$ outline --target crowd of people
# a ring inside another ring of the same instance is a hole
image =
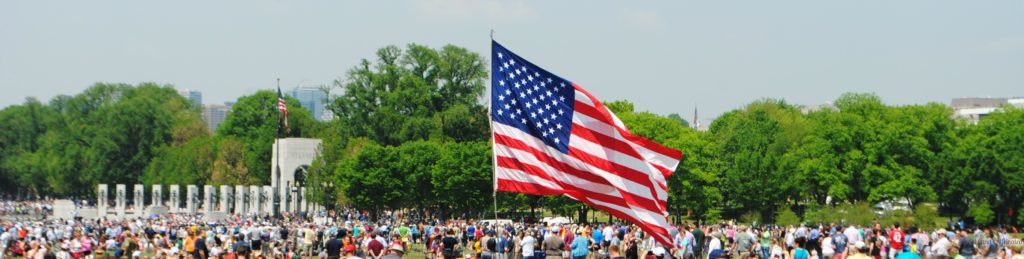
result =
[[[52,214],[52,204],[46,201],[21,201],[5,200],[0,202],[0,216],[22,216],[37,215]]]
[[[417,257],[442,259],[461,258],[486,259],[620,259],[647,258],[714,259],[718,258],[761,259],[853,259],[981,258],[1022,259],[1020,239],[1014,238],[1017,229],[993,228],[918,229],[914,227],[873,225],[869,227],[853,225],[783,226],[764,225],[751,227],[730,222],[715,224],[685,224],[671,227],[672,244],[665,246],[632,224],[557,224],[460,220],[439,221],[402,215],[388,211],[374,217],[366,213],[348,209],[308,214],[286,214],[280,217],[233,217],[225,220],[205,221],[199,216],[174,215],[120,220],[110,219],[80,219],[0,220],[0,258],[282,258],[399,258],[413,256],[406,252],[415,251]]]

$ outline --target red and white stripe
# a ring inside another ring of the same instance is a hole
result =
[[[288,115],[288,111],[285,100],[283,97],[279,96],[278,103],[278,110],[283,113],[284,117],[284,123],[285,127],[288,127],[288,120],[287,122]]]
[[[565,195],[634,223],[663,244],[670,245],[672,239],[668,233],[667,208],[667,187],[666,178],[670,176],[678,164],[682,155],[680,151],[667,148],[647,139],[631,134],[622,122],[595,98],[577,85],[572,84],[576,90],[568,155],[548,146],[541,140],[515,127],[493,122],[493,128],[496,190],[543,195]]]

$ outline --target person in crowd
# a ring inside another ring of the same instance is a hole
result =
[[[796,237],[794,243],[795,247],[789,251],[789,259],[808,259],[810,256],[808,250],[805,249],[804,246],[806,242],[804,235],[799,237]]]
[[[958,233],[959,233],[959,241],[957,247],[959,256],[961,256],[965,259],[972,259],[976,253],[975,239],[970,237],[968,231],[964,229],[960,229]]]
[[[382,259],[400,259],[404,255],[404,251],[405,251],[402,245],[398,244],[392,244],[389,249],[389,253],[381,258]]]
[[[853,247],[850,250],[850,255],[846,258],[853,259],[868,259],[870,258],[867,253],[869,252],[869,248],[865,242],[861,241],[857,241],[853,243]]]
[[[819,248],[820,248],[821,254],[820,254],[822,259],[833,259],[835,256],[835,245],[832,237],[830,233],[826,231],[823,231],[821,240]]]
[[[592,245],[592,241],[587,236],[582,233],[584,232],[579,232],[574,239],[570,246],[572,259],[581,259],[585,258],[589,255],[590,251],[589,249]]]
[[[753,246],[755,241],[753,236],[747,232],[745,226],[740,226],[736,228],[736,232],[734,238],[735,242],[733,244],[730,250],[733,251],[732,258],[745,259],[750,259]]]

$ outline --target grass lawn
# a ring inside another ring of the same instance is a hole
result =
[[[403,257],[406,258],[427,258],[426,253],[426,249],[424,244],[413,244],[409,246],[409,251],[406,252]]]

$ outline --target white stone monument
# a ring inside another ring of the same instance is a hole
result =
[[[232,187],[227,185],[221,185],[220,188],[220,207],[218,211],[226,214],[230,212],[230,207],[232,206],[234,197],[232,191]]]
[[[163,206],[162,186],[158,184],[156,185],[152,185],[152,191],[151,189],[152,195],[151,193],[152,197],[151,206]]]
[[[151,205],[147,206],[145,211],[147,214],[145,215],[157,215],[164,216],[169,215],[170,211],[168,207],[164,205],[163,198],[162,185],[152,185],[151,188],[152,198]]]
[[[301,138],[284,138],[276,140],[272,147],[273,149],[271,160],[271,186],[277,190],[277,194],[280,200],[280,211],[298,210],[298,199],[291,189],[294,186],[303,186],[303,182],[295,185],[296,181],[305,182],[306,169],[316,157],[319,151],[319,147],[322,143],[321,139]],[[277,171],[278,163],[280,163],[280,171]],[[273,197],[271,193],[267,197]],[[281,149],[277,149],[279,144]]]
[[[246,213],[248,204],[248,191],[246,187],[242,185],[237,185],[233,187],[235,188],[234,193],[235,206],[234,207],[233,213],[237,215],[243,215]]]
[[[176,213],[180,212],[180,208],[181,206],[180,202],[181,196],[180,186],[176,184],[169,186],[169,196],[170,212]]]
[[[198,187],[195,185],[187,185],[186,210],[189,215],[193,215],[198,213],[198,203],[200,202],[200,198],[198,192]]]
[[[126,203],[126,186],[123,184],[116,184],[115,188],[116,190],[116,212],[117,218],[121,219],[125,217]]]
[[[265,215],[273,215],[274,211],[273,197],[274,193],[274,188],[271,186],[263,186],[262,191],[262,195],[264,199],[262,206],[263,210],[262,213]]]
[[[144,189],[144,185],[140,184],[135,184],[133,187],[133,215],[136,217],[145,217],[145,208],[144,195],[145,191]]]
[[[108,204],[109,203],[108,186],[107,184],[98,184],[97,203],[97,217],[102,218],[107,216]]]
[[[217,202],[214,196],[215,196],[216,188],[211,185],[204,185],[204,189],[203,191],[204,195],[203,206],[203,214],[209,214],[216,210]]]
[[[261,195],[261,190],[259,186],[249,186],[249,195],[248,199],[250,204],[246,213],[250,213],[254,215],[258,215],[262,213],[260,205],[262,204]]]

